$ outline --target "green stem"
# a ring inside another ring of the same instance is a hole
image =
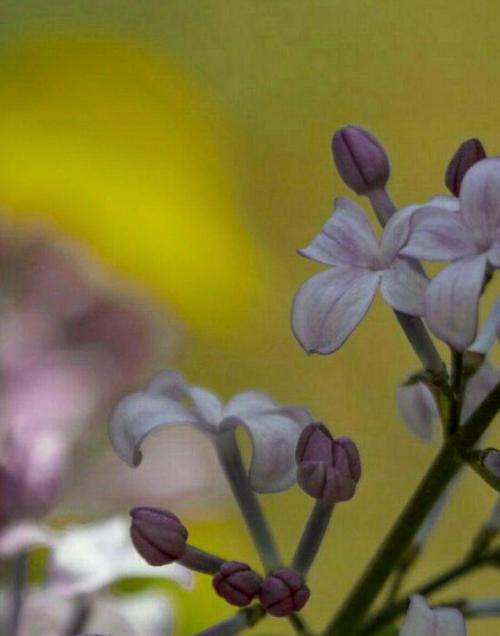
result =
[[[451,376],[451,382],[452,394],[451,405],[447,427],[447,435],[454,435],[457,431],[460,425],[460,419],[463,399],[464,381],[464,377],[463,354],[452,349],[451,355],[452,361],[451,367],[452,371]]]
[[[9,636],[18,636],[20,628],[22,612],[28,578],[29,556],[28,552],[24,552],[15,558],[13,564],[11,588],[11,597],[8,621],[8,632]]]
[[[298,614],[295,613],[288,616],[288,620],[292,626],[298,636],[311,636],[311,633],[303,618]]]
[[[255,605],[239,611],[236,615],[209,628],[198,633],[196,636],[234,636],[245,629],[253,626],[265,616],[265,610],[259,605]]]
[[[498,410],[500,402],[500,382],[474,412],[456,435],[448,439],[378,551],[350,595],[325,631],[325,636],[350,636],[356,633],[358,627],[362,622],[379,592],[410,546],[415,535],[431,508],[463,464],[462,454],[473,447],[484,433]]]
[[[275,542],[257,497],[249,485],[248,478],[235,437],[233,430],[215,436],[215,443],[220,463],[225,473],[235,498],[239,506],[249,531],[263,563],[268,572],[278,569],[281,564],[281,559]]]
[[[329,524],[334,508],[334,504],[317,501],[314,506],[303,532],[292,562],[292,568],[306,576],[318,552]]]
[[[382,627],[396,619],[407,610],[412,595],[416,594],[427,596],[437,591],[450,583],[455,581],[464,576],[469,574],[482,567],[496,562],[500,557],[500,553],[496,551],[473,559],[468,559],[452,567],[413,591],[402,599],[384,608],[369,619],[357,634],[357,636],[368,636],[372,634],[376,634]]]

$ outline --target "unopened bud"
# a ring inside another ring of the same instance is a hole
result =
[[[181,521],[172,513],[161,509],[146,507],[136,507],[129,512],[132,518],[131,533],[132,541],[137,551],[150,565],[157,566],[168,564],[181,558],[185,550],[188,533]]]
[[[328,503],[336,503],[348,500],[352,498],[361,475],[361,463],[358,450],[353,441],[346,437],[333,438],[326,427],[319,423],[311,423],[303,430],[296,449],[296,458],[298,466],[297,479],[299,486],[310,496]]]
[[[376,138],[366,130],[360,127],[351,125],[336,131],[332,140],[332,151],[334,160],[338,173],[348,187],[358,194],[363,195],[377,188],[385,187],[390,175],[390,170],[388,158],[383,148]]]
[[[262,605],[271,616],[282,617],[287,616],[302,609],[308,601],[310,594],[309,588],[307,587],[301,574],[292,569],[281,569],[274,572],[267,577],[262,584],[259,596],[260,601]]]
[[[223,564],[218,572],[213,579],[213,586],[218,595],[225,599],[229,603],[236,606],[243,607],[251,603],[260,591],[262,580],[247,564],[235,561],[228,561]]]
[[[462,181],[467,171],[476,163],[481,160],[486,158],[486,153],[484,148],[480,141],[475,138],[471,138],[462,143],[457,150],[450,161],[445,174],[445,183],[447,187],[454,196],[458,197]]]

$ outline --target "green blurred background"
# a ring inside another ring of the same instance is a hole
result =
[[[182,353],[175,362],[193,381],[212,387],[225,396],[247,387],[263,387],[282,401],[304,403],[336,433],[349,434],[358,442],[364,457],[364,476],[357,498],[337,510],[335,522],[310,580],[314,595],[305,613],[318,630],[349,589],[436,451],[412,438],[397,418],[394,396],[398,382],[418,365],[386,306],[379,302],[341,351],[330,357],[307,357],[290,334],[289,315],[292,293],[317,268],[296,255],[330,213],[333,196],[349,194],[333,171],[329,148],[332,130],[347,123],[359,123],[373,130],[385,144],[393,164],[392,194],[399,205],[423,200],[443,190],[443,171],[452,152],[464,137],[479,136],[491,154],[500,151],[498,104],[500,100],[500,6],[488,0],[456,1],[180,0],[3,0],[0,6],[0,198],[6,214],[21,219],[37,218],[83,242],[100,258],[133,279],[185,326]],[[468,475],[412,579],[415,583],[461,555],[495,498],[475,476]],[[233,508],[222,504],[215,513],[192,513],[192,540],[236,558],[255,558]],[[294,489],[285,495],[267,497],[264,502],[287,554],[292,552],[311,502]],[[211,595],[205,580],[191,597],[179,594],[180,628],[186,635],[233,611]],[[492,595],[499,590],[498,575],[482,573],[451,589],[445,597]],[[471,636],[498,634],[494,621],[471,624]],[[282,633],[289,627],[271,619],[259,631]]]

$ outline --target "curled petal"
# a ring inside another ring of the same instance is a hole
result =
[[[497,233],[499,234],[493,245],[488,252],[488,259],[490,264],[495,268],[500,268],[500,232]]]
[[[466,636],[465,620],[459,611],[454,609],[448,608],[430,609],[423,597],[415,595],[412,597],[406,620],[400,632],[400,636]]]
[[[425,298],[425,314],[428,325],[438,338],[442,339],[457,351],[463,351],[469,347],[474,340],[477,332],[478,308],[479,298],[483,283],[486,265],[486,258],[483,254],[475,257],[461,260],[451,264],[439,273],[428,286]]]
[[[200,387],[193,386],[188,388],[188,393],[194,405],[197,416],[200,421],[205,423],[209,428],[212,427],[216,429],[222,416],[222,404],[218,397],[215,394],[208,390]]]
[[[476,230],[486,245],[491,244],[492,240],[500,226],[500,158],[489,158],[476,163],[465,175],[460,192],[460,210],[467,224]]]
[[[159,373],[151,380],[147,388],[147,392],[168,397],[177,401],[182,400],[186,395],[188,385],[183,375],[177,371],[167,370]]]
[[[376,267],[379,259],[379,246],[371,225],[364,211],[356,204],[347,199],[340,198],[335,201],[335,211],[309,246],[299,251],[303,256],[330,265],[345,264],[360,267]]]
[[[414,212],[411,221],[411,233],[407,244],[401,251],[402,255],[424,260],[432,261],[451,260],[475,254],[479,251],[472,239],[470,227],[468,228],[460,214],[449,210],[430,206],[426,206]]]
[[[381,292],[385,300],[395,309],[401,312],[414,316],[423,316],[425,309],[424,298],[426,289],[428,285],[428,280],[421,274],[417,272],[407,260],[399,258],[395,260],[391,267],[383,271],[381,282]]]
[[[493,346],[498,336],[500,325],[500,299],[495,302],[495,303],[477,337],[470,347],[471,351],[485,355],[486,355]]]
[[[254,390],[240,392],[228,401],[224,408],[224,417],[237,416],[245,416],[249,414],[262,412],[263,411],[268,411],[277,407],[277,403],[267,394],[263,392]]]
[[[399,387],[397,393],[397,402],[399,413],[411,432],[422,441],[427,442],[432,442],[434,435],[434,426],[435,422],[438,417],[438,409],[433,395],[428,387],[423,382],[419,382],[406,386],[404,385]]]
[[[348,267],[336,267],[327,271],[319,273],[306,282],[299,290],[294,299],[292,310],[292,328],[297,339],[308,353],[328,354],[338,350],[367,312],[374,298],[381,277],[381,273]]]
[[[419,206],[415,205],[411,205],[399,210],[391,216],[384,229],[381,244],[381,250],[384,263],[390,264],[407,242],[410,236],[411,220],[412,216]]]
[[[109,424],[109,434],[115,452],[127,463],[131,466],[138,466],[142,459],[140,448],[143,440],[154,430],[160,426],[185,423],[195,424],[199,422],[195,416],[179,403],[174,400],[164,396],[143,392],[137,392],[127,396],[121,400],[112,412]]]
[[[253,450],[249,474],[250,483],[254,491],[264,493],[279,492],[287,489],[295,483],[296,475],[295,451],[300,433],[304,425],[284,415],[270,412],[261,414],[254,414],[239,418],[233,417],[229,418],[223,422],[222,426],[242,425],[247,431],[251,439]]]
[[[428,201],[427,205],[431,206],[435,206],[440,208],[454,212],[458,212],[460,207],[458,198],[453,196],[447,195],[436,195]]]

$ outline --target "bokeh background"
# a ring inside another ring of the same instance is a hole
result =
[[[296,255],[296,249],[307,243],[330,213],[334,195],[350,195],[333,171],[328,143],[334,128],[356,122],[373,130],[385,144],[393,165],[391,193],[400,206],[442,192],[444,168],[459,142],[469,136],[479,136],[490,153],[500,152],[498,105],[500,98],[500,6],[486,0],[452,2],[275,0],[3,0],[0,7],[0,199],[3,215],[15,224],[37,224],[70,238],[146,298],[166,317],[174,344],[155,365],[178,367],[194,382],[211,387],[226,397],[243,388],[264,388],[281,401],[305,404],[336,433],[349,434],[358,442],[364,458],[364,476],[357,498],[340,508],[311,577],[313,596],[305,614],[318,630],[344,597],[437,450],[415,441],[398,419],[395,404],[396,385],[418,365],[387,307],[379,303],[339,353],[323,358],[306,356],[290,334],[289,316],[292,293],[316,268]],[[188,470],[173,485],[163,473],[162,458],[152,458],[161,433],[146,445],[144,465],[125,480],[126,494],[107,492],[103,508],[126,511],[125,505],[161,499],[184,508],[194,542],[240,559],[256,559],[235,510],[220,481],[208,446],[193,440],[197,455],[209,468],[198,478],[207,488],[193,491]],[[461,555],[495,497],[474,475],[468,475],[411,579],[415,583]],[[209,583],[201,580],[193,594],[174,592],[178,611],[178,633],[189,634],[233,612],[209,592]],[[298,490],[265,498],[264,503],[286,554],[292,552],[311,503]],[[74,477],[74,497],[85,500],[89,516],[100,511],[99,468]],[[498,590],[498,573],[480,573],[449,590],[445,597],[492,595]],[[471,636],[493,636],[499,629],[492,620],[470,625]],[[283,633],[284,625],[270,619],[260,631]],[[179,437],[179,457],[190,457],[190,440]],[[101,444],[90,446],[100,462],[106,453],[104,433]],[[175,452],[168,451],[167,471],[175,479]],[[64,514],[73,515],[69,494]],[[190,492],[187,498],[176,496],[179,488]],[[120,472],[119,459],[108,461]]]

